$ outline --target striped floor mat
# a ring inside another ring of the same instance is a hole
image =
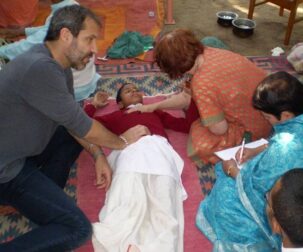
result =
[[[98,85],[98,89],[108,91],[110,94],[115,95],[116,91],[121,84],[129,82],[135,83],[145,94],[150,96],[162,93],[170,93],[177,90],[180,83],[180,81],[171,81],[166,74],[161,73],[157,65],[149,62],[140,62],[142,63],[116,64],[109,64],[103,63],[97,66],[97,70],[101,75],[102,77]],[[287,60],[285,56],[271,57],[252,56],[247,58],[259,67],[270,73],[281,71],[286,71],[295,75],[303,81],[303,76],[296,73],[291,65]]]

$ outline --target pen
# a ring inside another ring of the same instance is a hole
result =
[[[243,155],[245,143],[245,139],[244,137],[242,141],[240,153],[239,162],[241,162]]]

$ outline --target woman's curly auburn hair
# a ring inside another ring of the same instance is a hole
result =
[[[204,52],[204,47],[202,44],[190,30],[182,29],[177,29],[166,34],[156,43],[154,56],[157,63],[161,70],[169,75],[170,78],[175,79],[181,76],[188,71],[194,66],[196,58]]]

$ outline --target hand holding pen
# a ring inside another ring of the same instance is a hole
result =
[[[251,159],[266,149],[268,145],[266,144],[265,144],[255,148],[246,148],[244,145],[243,151],[241,156],[241,150],[242,148],[240,148],[237,152],[235,156],[238,164],[242,164]],[[242,147],[242,145],[240,146]]]
[[[248,160],[250,155],[249,150],[248,148],[245,148],[245,138],[243,138],[241,145],[241,146],[237,152],[236,155],[236,161],[239,165],[247,161]]]
[[[240,150],[240,154],[239,161],[242,161],[244,149],[245,143],[245,138],[243,138]]]

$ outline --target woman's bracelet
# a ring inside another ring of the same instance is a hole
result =
[[[126,148],[129,144],[127,140],[124,136],[120,135],[119,134],[119,138],[125,143],[125,146]]]

